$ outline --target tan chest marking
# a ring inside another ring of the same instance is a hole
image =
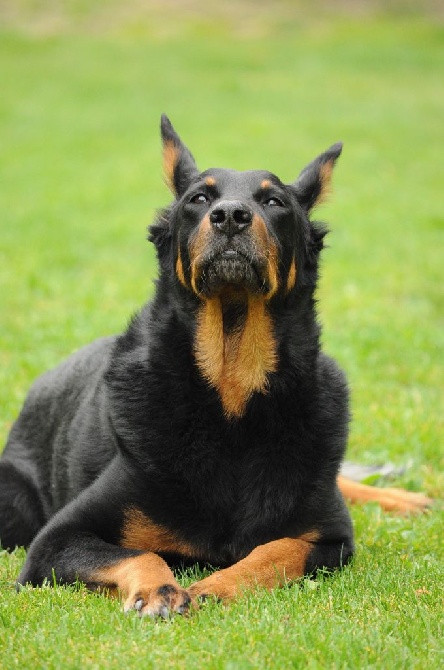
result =
[[[248,401],[254,392],[267,393],[268,373],[275,372],[277,365],[277,354],[271,318],[267,311],[265,297],[248,295],[247,315],[242,328],[228,333],[224,333],[222,304],[219,296],[205,300],[198,315],[198,323],[195,341],[195,355],[198,367],[209,383],[218,390],[227,417],[239,417],[243,415]]]
[[[124,548],[144,550],[154,552],[179,554],[183,556],[196,558],[199,552],[189,544],[177,538],[173,532],[153,522],[141,511],[132,507],[126,513],[120,544]]]

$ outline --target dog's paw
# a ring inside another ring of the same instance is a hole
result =
[[[178,614],[183,615],[188,613],[191,605],[191,598],[188,592],[173,584],[164,584],[156,588],[149,590],[140,590],[130,595],[126,600],[124,604],[124,612],[126,613],[132,610],[136,610],[140,617],[147,616],[154,618],[158,616],[166,618],[173,614]]]
[[[384,510],[400,514],[412,514],[424,512],[433,505],[433,500],[423,494],[409,491],[397,488],[388,488],[386,489],[379,489],[380,495],[378,502]]]
[[[209,576],[193,584],[187,589],[194,602],[201,602],[211,598],[220,601],[228,601],[234,599],[238,593],[237,584],[230,576],[226,574],[226,570],[222,570],[216,572]]]

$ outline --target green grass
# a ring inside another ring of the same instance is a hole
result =
[[[238,17],[218,9],[220,20],[211,22],[211,1],[202,15],[195,9],[189,17],[154,3],[147,21],[134,12],[114,22],[94,3],[95,12],[81,2],[66,3],[73,9],[66,21],[35,20],[36,3],[21,1],[23,14],[1,22],[0,171],[0,436],[2,445],[33,378],[94,337],[122,330],[132,312],[151,294],[155,271],[154,254],[143,237],[156,209],[170,200],[160,173],[159,113],[166,111],[203,168],[219,164],[243,169],[265,167],[292,181],[304,164],[337,139],[346,145],[336,171],[334,197],[319,213],[333,228],[324,257],[319,297],[326,349],[346,368],[352,389],[354,418],[348,456],[365,463],[390,461],[410,468],[396,483],[440,498],[444,488],[442,358],[444,343],[442,168],[444,93],[442,82],[443,29],[437,20],[414,14],[401,17],[378,12],[334,18],[301,12],[282,0],[277,15],[258,2],[254,21],[250,4],[240,1]],[[179,668],[415,668],[438,667],[442,661],[443,511],[438,507],[422,518],[396,519],[370,506],[353,509],[357,543],[356,560],[341,573],[269,594],[258,592],[226,607],[209,603],[190,618],[158,623],[122,615],[118,604],[79,588],[14,591],[13,584],[24,558],[23,551],[0,553],[0,655],[2,668],[166,667]]]

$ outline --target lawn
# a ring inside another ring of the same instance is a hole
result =
[[[336,170],[332,198],[317,214],[330,223],[329,248],[324,252],[319,300],[325,349],[339,360],[349,376],[354,408],[348,458],[364,463],[390,462],[407,470],[394,483],[441,498],[444,488],[442,351],[444,347],[442,152],[444,136],[443,27],[437,15],[406,11],[401,15],[368,9],[368,3],[358,3],[360,10],[348,14],[343,1],[335,17],[321,3],[307,12],[288,0],[274,3],[228,2],[226,10],[210,0],[202,14],[195,3],[153,3],[149,11],[135,0],[128,1],[124,12],[118,3],[80,2],[59,3],[22,1],[0,10],[0,176],[0,444],[4,441],[32,380],[80,346],[101,335],[118,332],[152,291],[156,271],[153,251],[145,240],[145,230],[157,209],[170,201],[161,173],[158,127],[161,111],[168,114],[202,167],[267,168],[290,182],[310,159],[339,139],[345,146]],[[0,550],[0,665],[4,668],[215,668],[433,668],[442,665],[444,652],[442,619],[444,570],[443,512],[439,505],[428,514],[412,518],[393,517],[372,506],[353,509],[357,548],[356,559],[343,572],[270,593],[256,592],[227,607],[209,602],[195,615],[159,623],[121,614],[119,603],[88,593],[83,587],[14,591],[13,584],[25,556],[22,549],[11,555]],[[193,577],[187,572],[180,577],[185,586]]]

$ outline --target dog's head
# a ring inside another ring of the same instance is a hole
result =
[[[168,217],[168,229],[159,235],[152,229],[152,238],[159,248],[167,235],[172,237],[175,272],[181,285],[201,298],[211,297],[227,290],[263,295],[267,301],[275,296],[288,294],[296,285],[299,273],[302,282],[306,271],[321,249],[324,230],[309,222],[309,214],[312,208],[324,198],[329,189],[333,167],[343,147],[339,142],[319,156],[303,170],[294,183],[284,184],[276,175],[264,170],[240,172],[234,170],[215,168],[200,173],[190,152],[182,142],[167,117],[163,115],[161,124],[165,178],[176,199]]]
[[[192,315],[195,360],[204,378],[218,391],[226,417],[240,418],[254,392],[267,394],[271,374],[278,370],[279,345],[277,333],[279,306],[292,310],[298,300],[306,312],[305,323],[314,322],[313,306],[309,299],[316,283],[318,254],[322,247],[325,229],[309,220],[310,211],[325,195],[329,188],[333,168],[342,148],[342,144],[335,144],[309,164],[294,183],[285,184],[274,174],[262,170],[242,172],[214,167],[200,173],[190,152],[181,141],[167,118],[163,115],[161,124],[165,179],[175,196],[175,202],[161,213],[151,230],[151,238],[157,247],[164,287],[174,287],[175,305],[178,297],[182,315],[189,308]]]

